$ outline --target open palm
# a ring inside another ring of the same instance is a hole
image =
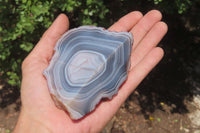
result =
[[[58,17],[51,26],[44,34],[41,39],[32,51],[24,61],[22,67],[23,76],[22,83],[21,92],[22,106],[20,116],[16,127],[14,132],[34,132],[34,133],[38,132],[47,133],[45,132],[62,133],[73,132],[77,133],[81,132],[90,133],[99,132],[114,115],[116,113],[120,106],[151,70],[161,59],[163,56],[163,51],[160,47],[156,47],[159,42],[167,32],[167,25],[163,22],[160,21],[162,17],[160,11],[152,10],[144,16],[139,12],[137,11],[132,12],[123,17],[109,28],[108,30],[113,31],[127,31],[132,33],[134,37],[134,42],[131,57],[131,68],[128,75],[128,78],[121,88],[119,90],[118,94],[114,96],[112,100],[103,101],[98,105],[96,109],[85,117],[79,120],[75,121],[71,120],[67,112],[61,110],[56,107],[52,99],[48,90],[47,82],[43,74],[44,69],[48,66],[54,51],[53,49],[58,39],[68,30],[69,24],[68,18],[63,14],[59,15]]]

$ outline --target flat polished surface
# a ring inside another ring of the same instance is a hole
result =
[[[72,119],[80,119],[88,113],[92,111],[102,98],[107,98],[111,99],[113,95],[117,93],[120,86],[126,80],[130,62],[129,58],[130,58],[133,41],[132,34],[127,32],[111,32],[99,27],[89,26],[81,26],[81,27],[70,30],[67,32],[60,38],[55,47],[55,52],[48,67],[45,69],[44,74],[47,80],[50,92],[56,104],[63,109],[68,111]]]

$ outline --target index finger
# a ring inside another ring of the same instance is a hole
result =
[[[110,27],[107,29],[110,31],[118,31],[116,32],[125,31],[130,31],[135,24],[137,24],[138,21],[139,23],[139,21],[143,16],[141,12],[138,11],[134,11],[126,15],[120,19]]]

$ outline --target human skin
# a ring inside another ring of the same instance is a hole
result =
[[[21,99],[22,103],[20,115],[13,133],[93,133],[100,132],[109,121],[112,118],[123,103],[145,77],[156,65],[162,58],[164,53],[161,47],[157,47],[157,45],[166,33],[168,28],[166,24],[161,21],[162,16],[160,12],[156,10],[151,10],[144,16],[138,11],[132,12],[123,17],[111,26],[108,30],[113,31],[127,31],[132,33],[134,37],[134,42],[131,55],[131,67],[129,71],[127,80],[125,82],[120,88],[117,94],[110,100],[105,100],[99,103],[94,111],[93,111],[80,120],[72,120],[67,112],[57,108],[54,103],[51,97],[48,89],[47,82],[43,74],[44,69],[48,66],[54,52],[53,49],[57,41],[69,28],[69,21],[66,15],[60,14],[49,28],[43,35],[38,43],[22,63],[22,72]]]

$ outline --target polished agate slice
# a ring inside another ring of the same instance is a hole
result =
[[[99,27],[89,26],[81,26],[81,27],[73,29],[67,32],[60,38],[55,47],[55,52],[50,62],[49,66],[45,69],[44,74],[47,80],[49,89],[52,96],[57,106],[61,107],[62,109],[67,110],[70,115],[72,119],[80,119],[88,113],[95,109],[95,106],[99,103],[102,98],[106,98],[111,99],[113,95],[117,93],[119,88],[126,79],[130,63],[129,58],[130,58],[133,40],[132,34],[127,32],[112,32]]]

